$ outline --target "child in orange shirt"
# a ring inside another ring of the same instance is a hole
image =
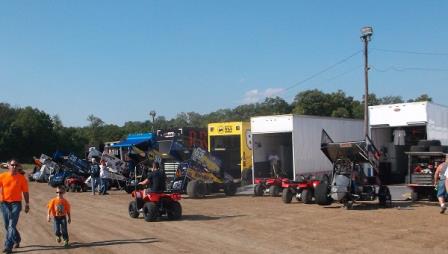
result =
[[[69,225],[71,223],[70,206],[69,202],[63,197],[65,190],[64,186],[60,186],[56,188],[57,197],[50,200],[48,204],[48,210],[47,221],[50,222],[52,216],[53,218],[54,232],[57,237],[56,242],[61,243],[61,235],[64,241],[64,247],[68,247],[69,243],[69,240],[67,226],[67,221]],[[68,221],[67,219],[68,216]]]

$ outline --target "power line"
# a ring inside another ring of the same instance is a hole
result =
[[[390,49],[372,48],[372,50],[385,52],[392,53],[407,54],[420,55],[437,56],[448,56],[448,53],[429,52],[413,51],[398,50]]]
[[[391,66],[385,69],[381,69],[377,68],[374,66],[370,66],[371,69],[380,72],[384,72],[395,71],[399,72],[412,71],[429,71],[440,72],[444,72],[448,71],[448,69],[440,68],[433,68],[415,67],[401,67]]]
[[[339,61],[334,64],[333,64],[314,74],[298,82],[291,86],[286,88],[284,91],[287,91],[310,80],[322,74],[339,65],[347,61],[362,52],[359,49],[358,51]]]

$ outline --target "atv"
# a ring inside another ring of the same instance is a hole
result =
[[[284,182],[288,182],[290,180],[289,179],[281,177],[277,177],[279,178],[256,178],[255,180],[254,193],[255,196],[263,196],[265,192],[267,192],[273,197],[277,197],[282,191],[282,186]]]
[[[314,176],[306,176],[302,175],[300,181],[284,181],[282,184],[283,191],[282,192],[282,201],[285,203],[291,203],[293,197],[295,196],[297,201],[301,201],[305,204],[311,204],[314,197],[314,188],[320,184],[321,180],[317,180]],[[328,182],[328,176],[324,175],[322,181]]]
[[[68,193],[70,191],[73,192],[86,192],[88,188],[87,187],[84,177],[76,175],[73,174],[73,175],[66,177],[64,181],[64,184]]]
[[[335,143],[323,129],[321,141],[321,150],[333,164],[332,174],[328,182],[321,182],[315,189],[315,199],[317,204],[322,205],[329,205],[334,201],[341,202],[346,209],[351,209],[355,201],[373,201],[378,198],[380,206],[385,207],[391,205],[391,195],[387,186],[382,185],[376,177],[377,184],[368,184],[367,178],[364,172],[365,166],[375,169],[379,158],[379,153],[374,146],[369,137],[361,141]]]
[[[165,215],[170,220],[177,220],[181,219],[182,215],[182,208],[180,203],[178,202],[181,198],[181,194],[173,192],[151,193],[147,193],[143,190],[136,190],[138,191],[133,191],[131,195],[134,199],[134,200],[130,202],[128,208],[129,216],[132,218],[138,218],[140,213],[144,213],[143,214],[145,221],[150,222],[156,221],[160,218]]]

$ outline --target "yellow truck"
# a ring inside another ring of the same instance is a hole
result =
[[[222,167],[225,171],[236,179],[240,179],[246,183],[250,182],[252,178],[251,174],[252,170],[252,139],[250,127],[250,122],[224,122],[222,123],[212,123],[208,124],[208,149],[211,154],[222,162]]]

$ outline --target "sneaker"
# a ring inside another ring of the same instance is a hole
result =
[[[445,212],[447,208],[445,204],[442,204],[441,207],[441,211],[440,212],[441,214],[445,213]]]
[[[61,237],[60,236],[56,238],[57,243],[61,243]]]
[[[12,253],[12,250],[10,249],[5,249],[4,248],[3,253]]]
[[[20,242],[16,242],[14,245],[14,248],[20,248]]]
[[[69,241],[68,240],[64,240],[64,246],[65,248],[69,247]]]

